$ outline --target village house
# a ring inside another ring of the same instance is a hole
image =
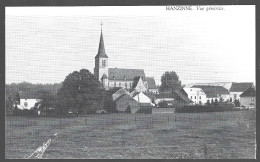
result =
[[[240,101],[240,95],[244,92],[249,88],[253,86],[253,83],[251,82],[244,82],[240,83],[232,83],[232,85],[229,92],[230,98],[233,102],[235,99]]]
[[[212,99],[214,101],[217,99],[219,102],[220,98],[222,98],[224,102],[225,101],[229,100],[229,93],[227,89],[221,86],[215,86],[199,85],[195,85],[191,87],[194,88],[199,88],[203,90],[203,91],[206,95],[206,102],[210,101],[211,103]]]
[[[200,88],[184,88],[185,92],[188,94],[188,98],[192,100],[194,104],[199,104],[203,105],[206,104],[207,100],[207,98],[205,92]]]
[[[256,100],[255,87],[254,88],[253,86],[249,88],[240,95],[240,102],[241,106],[249,107],[252,108],[250,107],[255,107]]]
[[[132,98],[129,94],[124,94],[122,95],[115,100],[116,108],[118,112],[127,112],[128,110],[129,109],[133,109],[130,112],[134,113],[139,109],[138,102]]]
[[[94,75],[102,84],[107,90],[114,87],[123,87],[127,89],[131,89],[133,87],[134,77],[138,77],[142,78],[143,83],[146,90],[153,91],[151,92],[157,93],[158,90],[154,84],[155,84],[154,78],[152,77],[146,77],[143,69],[132,69],[112,68],[108,68],[108,57],[105,51],[105,47],[103,37],[102,28],[101,31],[99,46],[97,55],[95,56],[95,60]]]
[[[165,102],[169,105],[167,106],[178,106],[187,105],[193,103],[193,101],[188,98],[188,95],[182,87],[180,90],[170,91],[162,92],[158,94],[155,94],[155,96],[154,101],[157,106],[159,103],[164,101]]]
[[[25,91],[24,91],[20,93],[19,96],[17,106],[18,109],[23,110],[29,110],[35,107],[35,104],[41,101],[41,99],[39,99],[38,95],[28,93]]]

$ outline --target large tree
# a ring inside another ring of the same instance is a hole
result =
[[[61,112],[65,112],[69,110],[70,109],[77,109],[81,114],[82,112],[89,113],[94,112],[98,109],[103,107],[103,102],[104,98],[105,90],[100,82],[95,78],[93,74],[86,69],[83,69],[79,71],[75,71],[67,76],[63,82],[62,86],[58,92],[57,96],[56,107],[57,105],[57,110],[61,110]]]
[[[177,72],[171,71],[166,71],[161,77],[161,82],[160,91],[167,91],[172,90],[170,91],[178,90],[182,88],[181,83],[180,79],[179,81],[179,76],[175,73]]]

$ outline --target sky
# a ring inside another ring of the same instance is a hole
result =
[[[124,7],[120,6],[105,7],[6,7],[5,47],[6,77],[6,84],[26,81],[32,83],[61,83],[69,73],[84,68],[93,73],[95,55],[97,54],[101,28],[100,23],[103,22],[103,34],[106,52],[109,58],[108,63],[109,68],[120,68],[143,69],[147,77],[154,77],[157,85],[161,84],[160,79],[164,71],[175,71],[178,75],[183,84],[215,82],[255,82],[255,6],[221,6],[223,10],[215,10],[205,11],[208,6],[204,6],[205,10],[201,11],[197,10],[197,6],[192,6],[192,11],[186,10],[166,10],[166,6],[134,6]]]

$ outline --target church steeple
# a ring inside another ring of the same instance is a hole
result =
[[[105,52],[104,41],[103,39],[102,26],[103,25],[101,21],[101,31],[100,40],[99,44],[98,53],[95,58],[108,58],[108,57]]]
[[[108,56],[106,54],[104,44],[102,29],[102,21],[101,23],[101,32],[99,46],[97,56],[96,54],[95,59],[94,76],[104,85],[102,86],[107,87],[108,85],[107,79],[108,75]]]

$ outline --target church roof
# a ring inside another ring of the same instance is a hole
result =
[[[102,30],[101,32],[100,39],[98,53],[95,57],[96,58],[108,58],[108,57],[105,52],[104,42],[103,37]]]
[[[148,89],[157,89],[154,78],[152,77],[146,77],[147,83],[148,85]]]
[[[129,69],[113,68],[109,68],[108,70],[108,74],[109,80],[120,80],[133,81],[136,76],[140,76],[143,77],[143,80],[147,80],[145,78],[145,74],[143,69]]]

